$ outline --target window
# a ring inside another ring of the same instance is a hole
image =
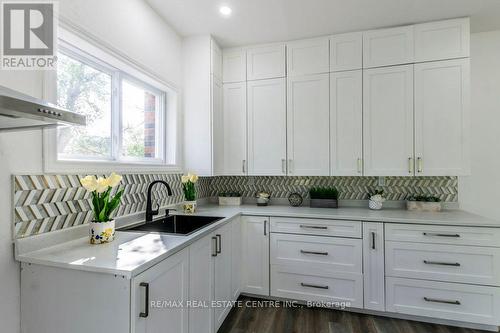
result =
[[[66,127],[57,130],[57,161],[109,162],[128,164],[168,164],[166,152],[166,99],[167,93],[133,76],[79,50],[69,47],[60,46],[58,55],[57,78],[57,103],[68,110],[85,115],[87,119],[87,127]]]

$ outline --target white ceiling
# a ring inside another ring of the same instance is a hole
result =
[[[145,0],[182,36],[187,36],[203,34],[212,34],[223,47],[296,39],[353,31],[450,18],[467,16],[471,16],[471,30],[476,32],[500,29],[500,0]],[[223,4],[231,7],[234,11],[229,18],[222,17],[217,10]]]

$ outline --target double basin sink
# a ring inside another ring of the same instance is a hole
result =
[[[200,229],[218,221],[225,217],[204,216],[182,215],[170,215],[163,218],[148,222],[133,225],[119,230],[122,231],[147,232],[155,232],[171,234],[184,235],[186,236]]]

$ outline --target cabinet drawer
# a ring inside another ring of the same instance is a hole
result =
[[[385,230],[385,239],[391,241],[417,242],[464,245],[474,245],[500,247],[500,228],[469,227],[449,226],[421,225],[398,224],[386,223]]]
[[[292,218],[275,217],[271,217],[271,232],[303,234],[326,236],[333,236],[357,238],[361,238],[361,222],[357,221],[334,220],[320,219]]]
[[[271,234],[271,264],[284,265],[290,264],[305,267],[313,267],[326,269],[336,271],[362,273],[362,239],[339,238],[329,237],[280,234]]]
[[[317,270],[310,269],[306,272],[302,269],[293,266],[285,265],[271,265],[271,296],[287,298],[305,301],[342,302],[348,307],[363,308],[363,283],[362,274],[339,272],[333,274],[322,270]]]
[[[488,247],[479,247],[433,244],[428,244],[424,246],[418,243],[386,242],[386,276],[417,278],[453,282],[461,282],[475,284],[496,285],[500,285],[500,249]]]
[[[467,322],[494,325],[500,324],[500,288],[496,287],[475,286],[462,284],[395,278],[388,278],[386,280],[386,289],[387,293],[386,304],[386,310],[392,312]]]

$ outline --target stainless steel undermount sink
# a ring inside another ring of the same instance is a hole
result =
[[[183,235],[188,235],[204,227],[223,219],[224,217],[205,216],[187,215],[172,215],[149,222],[145,222],[127,227],[118,231],[152,232],[156,232]]]

